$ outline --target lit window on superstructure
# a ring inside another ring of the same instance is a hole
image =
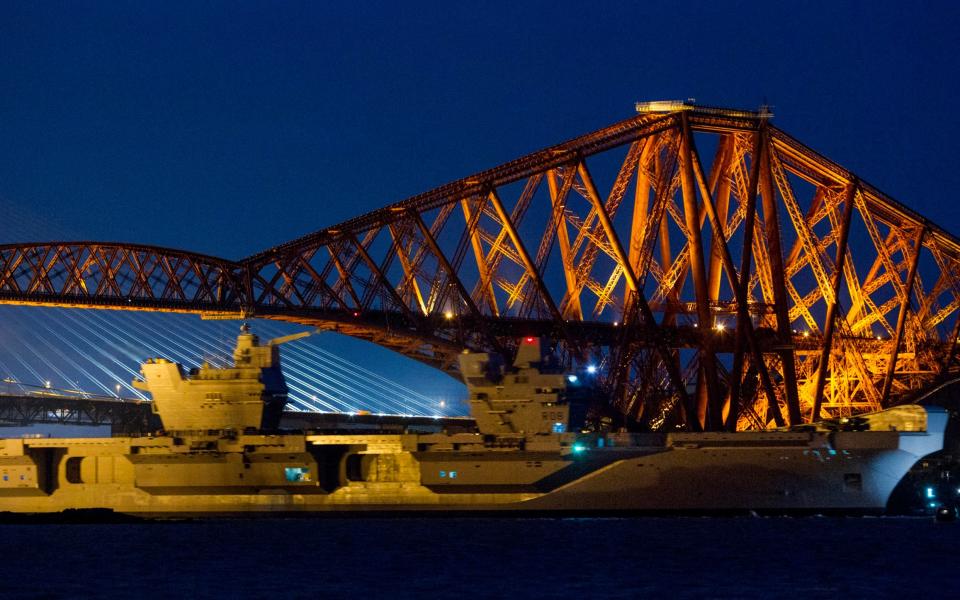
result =
[[[285,479],[289,482],[310,482],[309,468],[305,467],[285,467]]]

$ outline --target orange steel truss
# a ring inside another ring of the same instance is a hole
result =
[[[673,104],[661,113],[648,107],[632,118],[234,262],[154,247],[93,243],[16,244],[0,247],[0,302],[252,316],[309,324],[369,340],[453,372],[456,354],[466,349],[510,353],[521,335],[548,336],[570,364],[596,364],[614,406],[645,429],[683,425],[691,429],[761,428],[874,410],[910,399],[957,368],[955,348],[960,327],[960,240],[771,125],[768,113]]]

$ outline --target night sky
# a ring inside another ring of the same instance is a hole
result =
[[[76,239],[136,242],[186,249],[235,259],[630,116],[636,100],[696,98],[702,104],[755,108],[764,102],[774,106],[775,124],[955,234],[960,232],[960,207],[952,197],[960,182],[953,145],[960,136],[955,110],[960,62],[960,8],[949,2],[910,3],[842,2],[818,3],[737,2],[633,3],[456,3],[414,6],[409,3],[191,3],[139,2],[3,3],[0,7],[0,206],[6,216],[0,243]],[[346,344],[345,355],[360,358],[355,345]]]

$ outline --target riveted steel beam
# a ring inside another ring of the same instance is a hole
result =
[[[858,192],[858,184],[855,179],[848,187],[837,245],[837,252],[832,282],[832,293],[828,302],[823,331],[822,346],[815,383],[814,394],[814,406],[811,420],[816,421],[820,419],[824,388],[833,346],[833,339],[839,295],[844,269],[844,263],[847,253],[847,245],[854,204],[854,197]]]

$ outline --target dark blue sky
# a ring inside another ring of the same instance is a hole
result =
[[[765,101],[775,106],[776,124],[953,232],[960,232],[960,210],[953,196],[960,184],[953,146],[960,137],[957,75],[960,70],[960,9],[953,3],[828,2],[439,3],[432,6],[405,3],[159,2],[0,3],[0,242],[87,239],[146,243],[238,258],[632,115],[635,100],[696,98],[700,103],[753,108]],[[398,381],[440,398],[463,392],[448,378],[430,375],[387,353],[322,339],[314,343],[379,368]],[[16,347],[8,361],[16,378],[65,377],[12,369],[24,349]],[[14,330],[23,319],[7,309],[0,311],[0,331]],[[180,332],[199,326],[195,317],[179,317]],[[122,373],[102,383],[109,388],[130,379]],[[32,335],[31,325],[21,323],[21,337]]]
[[[0,242],[67,237],[152,243],[236,258],[631,115],[635,100],[696,97],[701,103],[754,107],[766,100],[775,106],[776,124],[952,231],[960,232],[960,210],[951,197],[960,182],[952,148],[960,133],[955,110],[960,49],[960,13],[953,3],[758,3],[719,2],[651,3],[445,3],[432,6],[387,4],[134,2],[2,3],[0,11],[0,204],[9,215]]]

